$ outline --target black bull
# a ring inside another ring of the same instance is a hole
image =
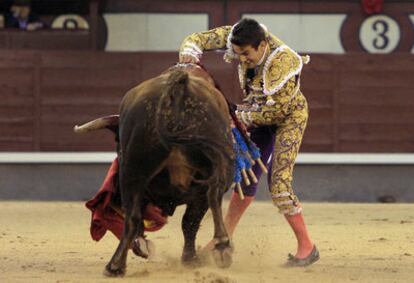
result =
[[[135,238],[143,240],[135,242],[145,256],[146,242],[144,236],[143,211],[146,204],[151,203],[165,210],[174,210],[177,205],[187,204],[182,221],[182,228],[184,236],[184,246],[182,256],[183,263],[191,263],[197,260],[195,248],[195,238],[202,219],[210,207],[214,222],[214,234],[215,248],[213,252],[216,264],[221,267],[228,267],[231,263],[232,248],[223,221],[221,204],[223,195],[232,184],[234,172],[234,158],[228,106],[223,96],[214,85],[210,76],[201,68],[195,65],[177,65],[159,76],[142,83],[128,92],[122,100],[120,109],[118,154],[120,163],[119,184],[123,208],[125,212],[125,222],[123,236],[113,256],[106,267],[106,274],[113,276],[125,274],[127,252]],[[111,128],[110,123],[103,127]]]

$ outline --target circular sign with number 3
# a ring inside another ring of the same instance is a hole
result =
[[[401,35],[400,27],[396,21],[392,18],[388,16],[384,15],[377,15],[367,18],[362,24],[359,33],[359,38],[362,45],[365,50],[370,53],[390,53],[397,48],[400,41]]]

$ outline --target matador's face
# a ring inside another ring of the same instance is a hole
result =
[[[265,54],[266,50],[266,45],[267,45],[266,41],[262,41],[256,49],[252,45],[240,46],[233,44],[232,45],[233,50],[235,54],[236,54],[239,61],[247,66],[247,68],[255,68],[260,62],[261,64],[262,59]]]

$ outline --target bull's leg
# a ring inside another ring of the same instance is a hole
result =
[[[210,209],[211,209],[214,223],[214,237],[215,247],[213,251],[213,255],[217,266],[223,268],[229,267],[232,263],[232,255],[233,249],[231,245],[229,237],[224,224],[222,212],[222,202],[223,194],[220,189],[220,186],[214,186],[209,189],[208,197]]]
[[[132,186],[123,187],[123,202],[125,205],[125,210],[126,214],[123,234],[120,242],[113,256],[110,261],[106,266],[105,271],[105,275],[110,276],[122,276],[125,274],[127,254],[132,242],[138,235],[143,237],[144,227],[142,218],[141,207],[141,195],[137,189],[136,185]],[[121,182],[121,187],[123,184]],[[139,182],[136,184],[140,184]]]
[[[189,265],[197,265],[197,260],[195,248],[195,243],[196,235],[199,229],[201,221],[208,209],[208,202],[206,198],[202,198],[197,200],[196,200],[190,204],[188,204],[184,215],[182,221],[182,229],[184,236],[184,246],[182,256],[182,263]]]

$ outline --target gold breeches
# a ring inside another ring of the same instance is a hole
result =
[[[272,157],[272,164],[270,185],[269,188],[273,202],[279,209],[280,213],[285,214],[293,215],[301,212],[302,208],[297,197],[294,193],[292,187],[292,175],[295,162],[302,140],[307,123],[308,117],[308,111],[306,102],[300,107],[291,113],[282,123],[278,125],[275,136],[275,140]]]

